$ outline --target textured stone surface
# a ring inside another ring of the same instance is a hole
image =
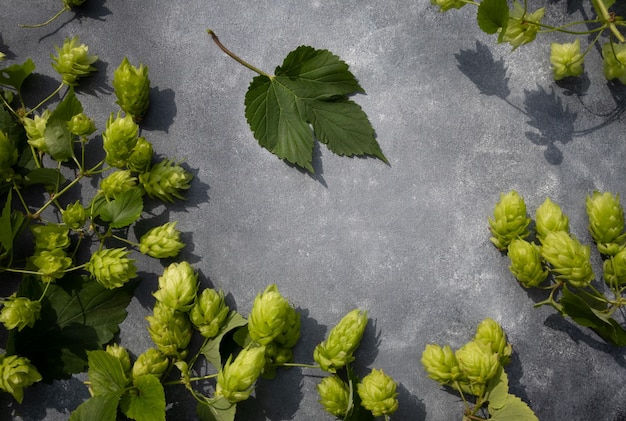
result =
[[[296,349],[296,360],[311,363],[313,348],[345,313],[357,307],[368,310],[371,321],[357,355],[357,370],[362,374],[379,367],[399,381],[400,406],[394,420],[460,420],[463,403],[426,377],[418,360],[427,342],[459,346],[471,338],[476,324],[488,316],[502,323],[516,352],[508,369],[512,391],[530,404],[541,420],[585,420],[616,421],[626,419],[625,352],[603,343],[596,335],[561,318],[550,308],[531,308],[542,295],[528,293],[516,284],[507,268],[509,262],[488,243],[487,220],[500,193],[515,189],[524,196],[532,214],[548,195],[569,214],[574,235],[589,243],[583,198],[595,189],[608,190],[625,196],[624,88],[604,82],[599,53],[592,50],[582,82],[555,84],[551,79],[548,59],[550,36],[514,52],[477,30],[473,7],[440,15],[426,0],[269,1],[216,0],[154,1],[88,0],[77,14],[67,13],[46,28],[26,30],[16,24],[43,21],[56,12],[56,2],[36,0],[3,2],[0,47],[14,63],[32,57],[39,68],[34,97],[41,98],[55,87],[56,74],[48,65],[53,46],[76,34],[99,56],[98,73],[77,91],[86,111],[103,127],[108,114],[117,110],[111,84],[113,71],[124,57],[149,65],[153,102],[142,129],[159,153],[183,160],[196,177],[186,203],[154,209],[156,223],[173,218],[189,244],[182,255],[200,271],[203,284],[225,289],[230,303],[247,315],[255,295],[273,281],[302,313],[303,338]],[[243,96],[254,74],[224,55],[205,33],[211,27],[228,48],[270,73],[289,51],[302,44],[330,50],[345,60],[368,94],[353,97],[368,114],[390,166],[373,159],[338,158],[323,146],[316,149],[314,177],[291,167],[257,145],[244,118]],[[319,371],[291,369],[272,382],[259,382],[255,398],[240,405],[238,420],[332,419],[318,405],[315,390]],[[29,389],[21,407],[2,395],[2,419],[63,420],[89,394],[79,378]],[[137,355],[150,345],[144,317],[150,312],[159,266],[140,258],[144,279],[121,330],[120,341]],[[171,389],[168,420],[194,420],[194,402],[183,390]],[[554,20],[585,18],[578,2],[544,2]]]

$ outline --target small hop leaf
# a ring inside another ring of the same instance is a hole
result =
[[[509,10],[506,0],[483,0],[478,7],[477,18],[478,25],[483,32],[490,34],[494,34],[499,31],[502,33],[506,32],[509,18]]]

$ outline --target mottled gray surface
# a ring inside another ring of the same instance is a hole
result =
[[[68,13],[46,28],[26,30],[16,24],[44,21],[55,12],[59,2],[2,0],[0,50],[7,52],[11,63],[33,58],[41,75],[58,78],[48,65],[50,52],[67,37],[78,35],[100,59],[97,73],[79,92],[80,101],[102,128],[109,113],[116,110],[111,84],[112,73],[125,55],[136,65],[141,61],[151,67],[152,105],[142,130],[159,153],[184,160],[196,177],[185,204],[156,208],[157,220],[175,219],[189,244],[183,254],[200,272],[204,284],[224,289],[238,310],[246,315],[256,294],[273,281],[303,315],[303,337],[295,351],[298,362],[311,362],[313,348],[346,312],[356,307],[368,310],[371,321],[357,355],[356,369],[381,368],[399,381],[400,407],[394,420],[460,420],[462,402],[426,377],[418,359],[427,342],[460,346],[471,337],[477,323],[490,316],[503,325],[516,352],[508,370],[512,391],[530,404],[541,420],[585,420],[614,421],[626,419],[625,352],[607,345],[588,330],[580,329],[548,308],[531,308],[540,297],[519,287],[507,270],[508,261],[491,246],[486,223],[500,192],[515,189],[524,196],[531,213],[548,195],[570,215],[573,234],[589,243],[583,198],[596,188],[626,195],[624,180],[624,88],[604,82],[598,51],[592,51],[582,82],[554,84],[548,64],[549,43],[561,37],[548,37],[514,52],[477,30],[473,7],[440,15],[426,0],[269,1],[215,0],[154,1],[88,0],[76,15]],[[262,69],[272,71],[289,51],[302,44],[328,49],[345,60],[368,94],[354,97],[368,114],[390,166],[374,159],[336,157],[323,146],[315,150],[315,177],[295,169],[258,146],[244,118],[243,96],[254,74],[224,55],[205,33],[207,27],[215,30],[225,45]],[[260,381],[254,399],[240,405],[239,420],[331,420],[316,401],[317,371],[292,369],[273,382]],[[63,420],[88,395],[79,377],[70,381],[30,388],[21,407],[3,395],[0,419]],[[150,345],[144,318],[149,312],[160,266],[140,258],[144,278],[121,329],[120,342],[137,355]],[[168,399],[177,401],[166,415],[172,420],[194,419],[192,399],[180,390],[168,389]],[[580,1],[546,3],[551,20],[582,18]],[[41,96],[57,83],[43,77]]]

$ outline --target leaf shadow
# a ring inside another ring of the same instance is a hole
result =
[[[484,44],[476,40],[476,50],[462,50],[454,56],[458,62],[458,69],[473,82],[483,95],[492,96],[496,96],[504,100],[510,95],[510,89],[508,85],[507,69],[503,59],[495,61],[490,49]]]
[[[592,348],[604,353],[609,354],[613,357],[617,364],[626,370],[626,348],[622,348],[611,345],[598,338],[592,330],[588,329],[584,329],[558,314],[552,314],[546,318],[544,325],[550,328],[566,333],[574,342],[578,344],[582,342],[586,344]]]
[[[73,8],[65,12],[49,24],[42,28],[48,28],[56,23],[58,26],[53,30],[42,36],[38,41],[41,41],[57,33],[68,24],[76,19],[81,24],[83,23],[83,19],[96,20],[104,22],[105,21],[104,17],[112,14],[111,10],[104,6],[105,0],[90,0],[82,5]],[[61,24],[57,24],[61,19],[65,19]],[[69,13],[71,16],[67,17]]]

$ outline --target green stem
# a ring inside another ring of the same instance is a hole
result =
[[[111,237],[117,239],[117,240],[128,244],[134,247],[139,247],[140,245],[141,244],[135,243],[125,238],[112,234]]]
[[[45,209],[55,202],[56,198],[60,196],[66,192],[81,180],[85,176],[82,174],[80,174],[66,186],[61,190],[55,194],[53,194],[51,198],[36,212],[33,215],[34,218],[38,218]]]
[[[25,114],[25,116],[29,115],[40,107],[47,102],[52,99],[55,95],[59,93],[65,84],[65,82],[61,82],[61,84],[49,95],[45,98],[38,104]]]
[[[320,369],[320,366],[316,364],[312,364],[292,363],[281,363],[279,364],[273,364],[273,366],[278,367],[299,367],[303,368]]]
[[[49,24],[57,18],[63,13],[70,10],[70,6],[66,5],[65,5],[63,9],[62,9],[58,12],[52,17],[44,23],[36,24],[28,25],[30,24],[21,24],[18,26],[25,28],[35,28],[42,27]]]
[[[604,21],[606,25],[617,39],[622,43],[626,41],[614,22],[614,18],[607,8],[603,0],[591,0],[593,7],[600,19]]]
[[[246,62],[233,53],[224,46],[219,40],[217,36],[211,29],[207,29],[207,33],[211,36],[213,40],[220,49],[229,56],[244,66],[260,75],[264,76],[271,79],[272,76],[265,72]]]

